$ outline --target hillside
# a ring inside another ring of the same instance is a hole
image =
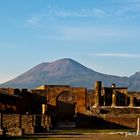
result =
[[[125,86],[129,87],[129,90],[135,90],[140,91],[140,75],[139,78],[135,75],[128,77],[121,77],[112,75],[108,75],[100,73],[90,69],[75,61],[71,59],[64,58],[50,63],[42,63],[38,65],[26,72],[17,77],[16,78],[9,81],[0,85],[1,87],[5,87],[24,88],[34,88],[41,85],[55,84],[66,85],[85,87],[89,88],[93,88],[95,86],[93,85],[96,80],[100,80],[103,82],[104,86],[111,86],[112,83],[116,83],[117,86]]]

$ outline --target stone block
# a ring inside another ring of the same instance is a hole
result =
[[[9,136],[22,136],[22,129],[21,129],[17,127],[15,128],[11,128],[6,130],[6,135]]]

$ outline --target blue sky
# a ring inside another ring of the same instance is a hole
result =
[[[123,76],[129,76],[140,70],[140,0],[0,0],[0,67],[1,65],[0,74],[0,83],[12,79],[36,65],[43,62],[49,62],[63,58],[71,58],[96,71],[108,74]]]

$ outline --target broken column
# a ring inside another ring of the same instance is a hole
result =
[[[136,135],[139,135],[140,127],[140,118],[137,118],[137,128]]]
[[[102,85],[101,81],[96,81],[95,84],[95,107],[99,107],[101,104],[101,91]]]
[[[0,136],[4,135],[3,134],[2,123],[2,114],[0,112]]]
[[[116,105],[116,92],[117,91],[113,90],[112,97],[112,105],[110,106],[115,107]]]
[[[44,115],[46,111],[46,104],[42,104],[42,114]]]
[[[130,102],[129,107],[133,108],[134,106],[134,98],[131,94],[130,97]]]

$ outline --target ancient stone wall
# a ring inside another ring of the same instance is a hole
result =
[[[16,136],[14,135],[18,136],[21,136],[22,134],[22,132],[20,126],[20,119],[19,115],[12,114],[14,115],[1,115],[1,126],[3,130],[5,135]]]
[[[95,116],[96,123],[98,120],[98,124],[102,125],[99,127],[101,128],[103,127],[108,128],[108,127],[115,128],[132,128],[136,129],[137,125],[137,118],[140,118],[140,108],[129,108],[125,107],[117,108],[105,107],[101,107],[99,112],[98,110],[97,112],[97,108],[94,108],[92,111],[92,115]],[[101,122],[103,123],[100,123]]]
[[[3,93],[10,94],[14,94],[14,89],[12,88],[0,88],[0,94]]]
[[[34,134],[34,120],[32,115],[22,115],[21,118],[21,128],[23,129],[23,133],[26,134]]]
[[[57,98],[61,93],[65,92],[69,92],[75,94],[77,97],[77,102],[76,100],[77,106],[76,104],[77,108],[77,111],[83,113],[85,111],[86,103],[86,96],[87,92],[86,88],[71,87],[69,86],[56,86],[58,85],[54,86],[56,85],[52,86],[51,85],[49,86],[42,86],[33,91],[33,93],[37,93],[42,95],[44,93],[47,99],[47,104],[51,105],[52,106],[56,107],[57,103]],[[37,92],[39,91],[40,93]],[[44,92],[45,91],[47,92]]]
[[[140,118],[140,115],[138,114],[125,114],[115,115],[111,114],[113,115],[99,115],[98,118],[100,118],[105,121],[109,123],[107,124],[112,123],[113,124],[112,127],[114,124],[114,129],[117,124],[119,129],[119,126],[121,128],[125,128],[123,127],[136,129],[137,127],[137,119]]]
[[[103,117],[104,120],[109,122],[114,123],[114,127],[115,125],[119,125],[121,127],[119,128],[125,127],[132,128],[136,129],[137,127],[137,117],[132,116],[134,117],[130,117],[130,115],[126,115],[112,116],[114,115],[110,116],[112,115],[108,116],[104,117],[106,116]]]
[[[38,129],[42,128],[41,131],[44,132],[42,131],[47,131],[51,125],[50,126],[51,122],[50,119],[47,115],[28,115],[12,114],[1,114],[0,117],[0,126],[2,127],[0,127],[3,132],[3,133],[0,134],[2,135],[17,136],[21,136],[23,134],[33,134],[37,132],[38,130]]]

